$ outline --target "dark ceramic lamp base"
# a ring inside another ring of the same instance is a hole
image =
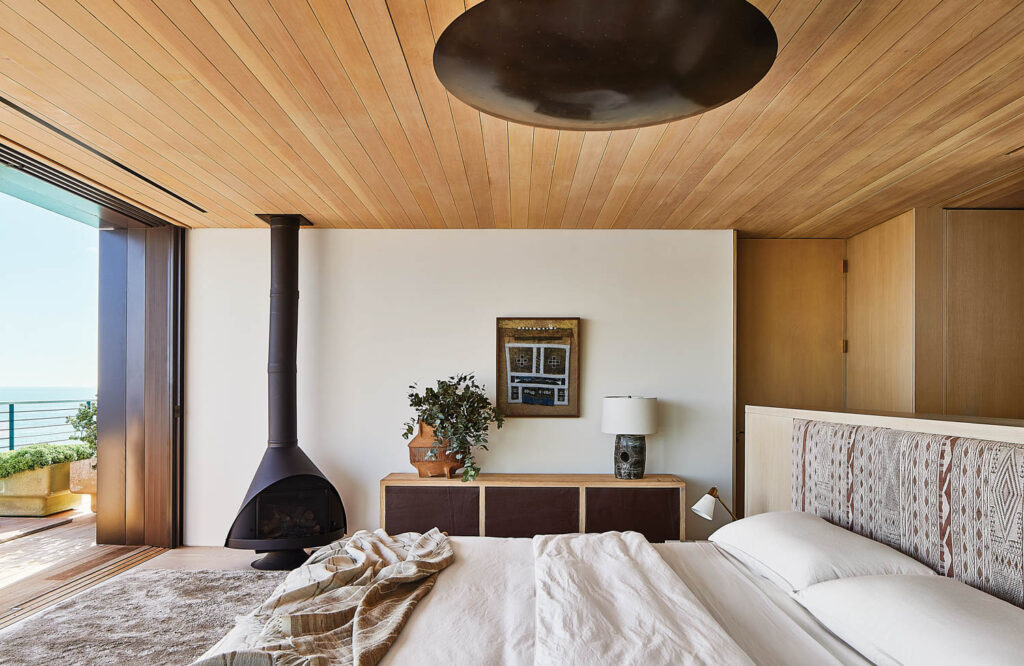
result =
[[[620,435],[616,436],[614,455],[614,463],[615,477],[619,479],[642,479],[644,476],[646,460],[646,440],[644,435]]]

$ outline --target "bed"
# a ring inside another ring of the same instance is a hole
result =
[[[1024,652],[1024,549],[1024,448],[1020,444],[852,424],[795,420],[790,434],[790,510],[754,515],[718,530],[711,541],[650,544],[634,533],[593,535],[553,535],[522,539],[434,536],[454,557],[429,572],[430,584],[381,649],[382,664],[726,663],[811,664],[1016,663]],[[254,636],[251,626],[248,636],[230,635],[208,654],[229,652]],[[349,651],[321,663],[348,663]],[[224,659],[216,663],[272,663]]]
[[[431,593],[422,600],[382,663],[387,665],[459,663],[525,665],[534,663],[534,599],[533,545],[531,539],[503,539],[483,537],[452,537],[456,553],[455,563],[439,577]],[[817,623],[805,609],[771,583],[755,574],[710,542],[671,542],[653,545],[656,551],[690,589],[711,615],[756,663],[786,665],[802,663],[829,664],[867,664],[856,652]],[[453,658],[453,649],[465,640],[472,652],[464,662]],[[445,636],[466,638],[445,640]]]

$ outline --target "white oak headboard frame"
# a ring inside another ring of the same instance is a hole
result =
[[[792,502],[792,435],[794,419],[798,419],[880,427],[917,432],[1024,444],[1024,421],[989,419],[974,419],[945,416],[940,417],[846,412],[830,412],[757,406],[746,406],[745,411],[745,468],[744,515],[748,516],[764,512],[790,510]]]

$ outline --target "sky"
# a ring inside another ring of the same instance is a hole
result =
[[[0,193],[0,387],[44,386],[95,387],[97,371],[98,254],[98,230],[83,223]]]

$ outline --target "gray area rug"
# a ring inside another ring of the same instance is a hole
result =
[[[153,664],[168,665],[187,664],[197,658],[231,629],[236,616],[248,613],[269,596],[287,572],[188,570],[131,570],[0,632],[0,663],[5,666],[72,665],[76,666]]]

